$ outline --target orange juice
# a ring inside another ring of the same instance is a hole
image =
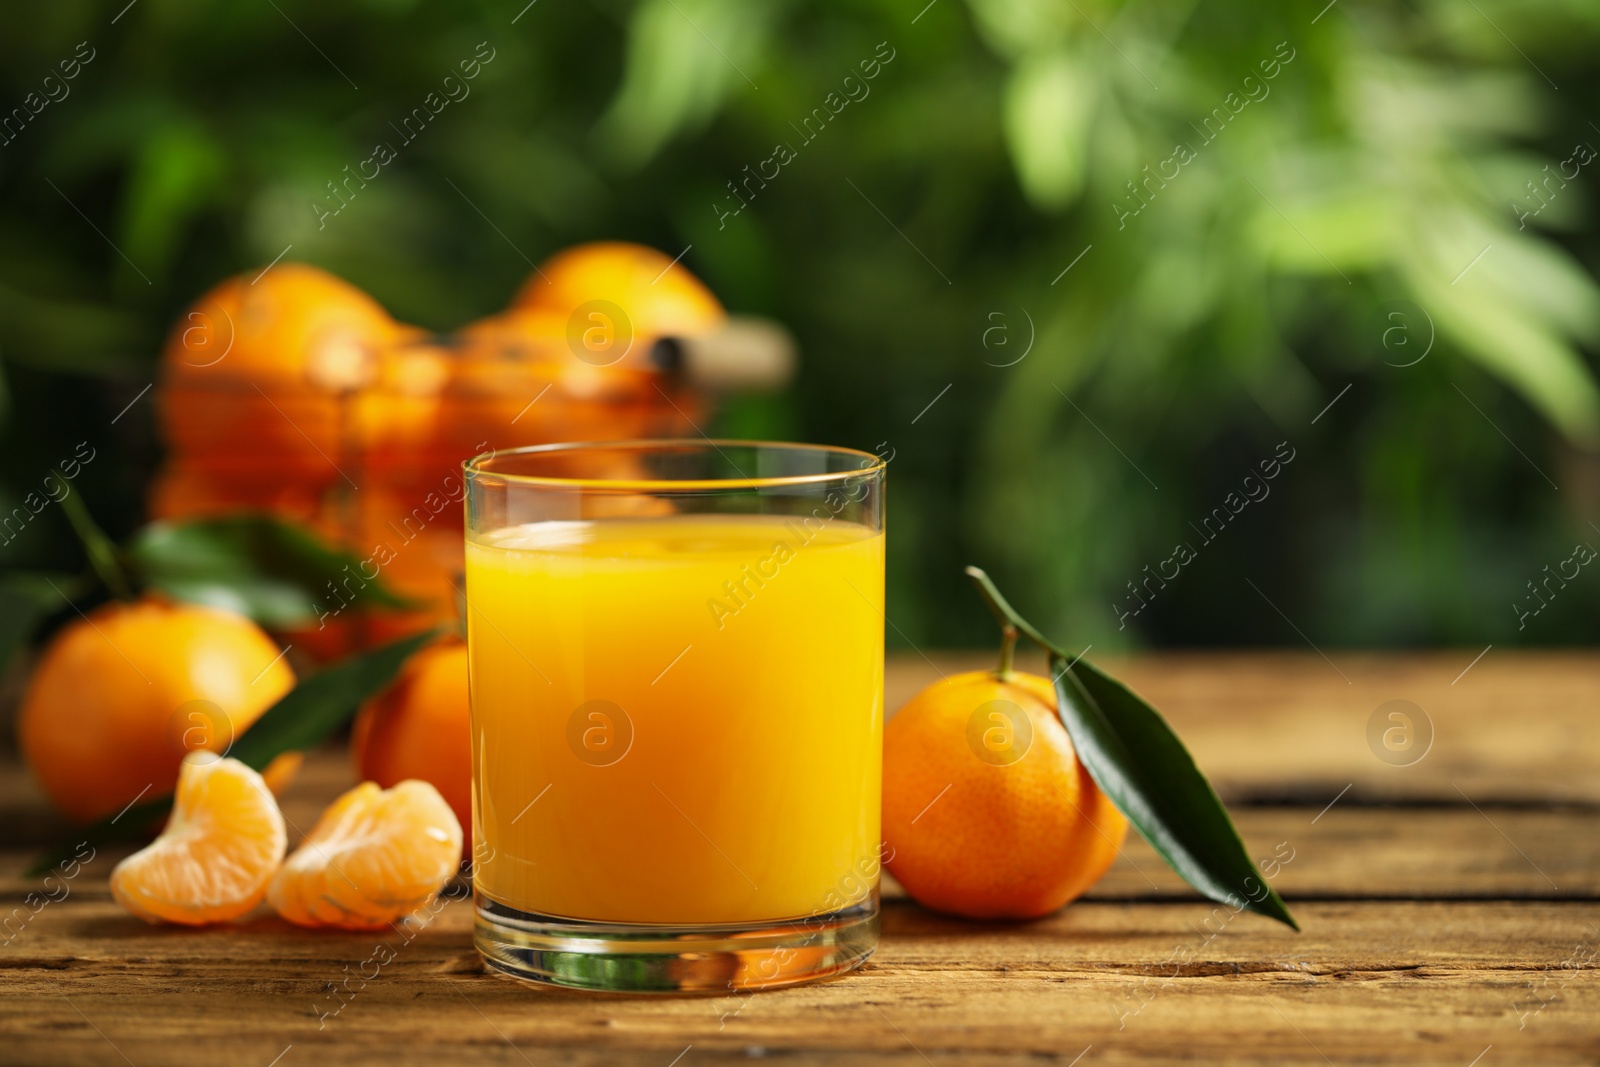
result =
[[[466,547],[472,723],[477,892],[506,907],[540,916],[620,923],[741,923],[815,916],[859,904],[875,892],[880,834],[884,536],[841,519],[724,514],[534,523],[473,534]]]

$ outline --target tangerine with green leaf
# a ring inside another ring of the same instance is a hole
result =
[[[1055,695],[1049,679],[1010,670],[962,673],[926,688],[901,709],[884,730],[883,830],[890,857],[888,868],[916,901],[935,910],[977,919],[1030,919],[1055,911],[1090,888],[1112,864],[1129,825],[1084,769],[1055,711]]]
[[[932,909],[975,919],[1032,919],[1054,912],[1089,889],[1112,864],[1129,827],[1126,819],[1102,792],[1081,762],[1056,710],[1056,694],[1051,680],[1013,669],[1017,629],[1006,621],[997,669],[959,674],[927,687],[902,708],[885,727],[882,819],[889,869],[916,901]]]
[[[173,790],[183,758],[193,750],[223,751],[296,683],[294,674],[277,645],[247,617],[217,608],[174,602],[151,596],[132,603],[113,601],[64,627],[47,645],[29,682],[18,717],[18,747],[49,798],[69,819],[86,823],[114,814],[138,798],[156,799]],[[300,763],[299,753],[285,753],[269,764],[262,777],[275,789],[285,786]]]

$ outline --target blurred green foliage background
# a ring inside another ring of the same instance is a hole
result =
[[[1600,7],[1591,0],[1422,0],[1412,3],[1233,0],[841,0],[804,4],[737,0],[242,0],[67,0],[11,10],[0,46],[0,110],[47,92],[61,97],[6,129],[0,158],[0,509],[9,510],[84,439],[99,451],[76,483],[113,535],[139,525],[144,485],[161,454],[146,387],[165,331],[190,301],[225,275],[262,266],[285,248],[364,287],[401,319],[444,330],[501,307],[535,261],[573,242],[621,237],[677,253],[735,310],[780,317],[801,339],[805,368],[789,393],[733,402],[718,416],[722,433],[892,448],[889,640],[931,646],[989,643],[992,626],[959,571],[980,562],[1041,626],[1081,645],[1272,645],[1565,644],[1600,639],[1587,569],[1529,618],[1529,585],[1600,533],[1600,406],[1592,366],[1600,325],[1595,206],[1600,147]],[[319,221],[314,204],[482,41],[495,53],[478,78],[337,217]],[[1,564],[76,570],[81,560],[58,507],[0,550]],[[1284,441],[1295,458],[1211,540],[1200,526]],[[795,155],[737,216],[727,186],[784,144]],[[1181,542],[1194,552],[1136,615],[1128,584],[1164,568]],[[829,122],[809,139],[802,121],[819,107]],[[60,62],[93,54],[67,83]],[[893,54],[867,82],[860,62]]]

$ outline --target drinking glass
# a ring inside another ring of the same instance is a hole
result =
[[[489,966],[517,977],[589,990],[710,990],[778,987],[853,969],[865,961],[877,944],[882,718],[885,464],[872,454],[842,448],[736,441],[659,440],[551,445],[488,453],[466,463],[466,606],[470,667],[476,946]]]

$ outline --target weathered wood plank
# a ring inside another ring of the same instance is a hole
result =
[[[1597,816],[1587,809],[1372,809],[1343,807],[1343,802],[1330,809],[1239,807],[1235,818],[1250,851],[1277,872],[1274,884],[1288,899],[1498,899],[1509,898],[1600,899],[1600,835],[1594,832]],[[1132,833],[1114,867],[1089,894],[1092,900],[1186,900],[1195,896],[1140,837]],[[0,920],[30,892],[46,891],[52,884],[22,875],[33,852],[0,852]],[[129,848],[106,849],[72,889],[86,899],[107,899],[105,883],[111,867]],[[296,825],[310,827],[325,795],[297,785],[285,802]],[[885,895],[900,895],[891,885]]]
[[[1594,831],[1598,816],[1590,810],[1442,809],[1368,809],[1335,807],[1325,812],[1301,808],[1237,808],[1236,821],[1251,853],[1276,874],[1274,885],[1290,899],[1458,899],[1511,898],[1600,899],[1600,837]],[[1142,839],[1132,833],[1118,862],[1091,894],[1096,899],[1188,897],[1191,892]]]
[[[932,915],[901,899],[886,903],[883,948],[862,974],[819,985],[746,997],[614,998],[535,990],[483,973],[470,947],[470,906],[452,902],[426,931],[372,935],[297,930],[264,913],[234,928],[200,931],[147,927],[112,905],[104,881],[119,852],[108,850],[0,946],[0,1063],[343,1063],[668,1064],[747,1060],[767,1055],[843,1064],[1082,1062],[1332,1063],[1398,1061],[1466,1066],[1492,1045],[1479,1063],[1600,1061],[1600,843],[1593,831],[1600,792],[1600,663],[1591,654],[1489,654],[1462,675],[1475,652],[1407,657],[1298,654],[1147,657],[1112,666],[1167,712],[1232,805],[1252,854],[1282,863],[1274,879],[1307,928],[1301,935],[1197,901],[1137,838],[1090,898],[1036,924],[974,924]],[[44,886],[19,874],[33,847],[63,829],[14,761],[0,766],[0,918]],[[1389,699],[1409,699],[1426,709],[1437,731],[1432,750],[1412,767],[1389,766],[1369,749],[1365,725],[1375,707]],[[313,756],[283,806],[302,829],[352,777],[339,751]],[[892,660],[887,681],[890,709],[942,673],[988,665],[989,656],[937,657],[936,667],[914,654]],[[378,940],[397,948],[396,960],[362,979]]]
[[[0,1059],[60,1063],[268,1063],[291,1044],[295,1063],[409,1062],[666,1064],[692,1044],[692,1063],[784,1054],[789,1061],[1014,1063],[1044,1058],[1067,1062],[1092,1045],[1093,1062],[1339,1063],[1387,1060],[1464,1066],[1492,1043],[1499,1062],[1590,1063],[1600,1050],[1599,903],[1321,903],[1302,906],[1303,935],[1200,905],[1081,903],[1046,921],[1016,925],[964,923],[897,903],[886,908],[883,948],[863,973],[823,984],[744,997],[670,998],[596,996],[535,990],[480,972],[468,944],[470,908],[459,901],[407,944],[390,932],[396,960],[362,980],[361,965],[381,937],[295,930],[265,917],[227,932],[152,929],[100,902],[48,908],[0,958],[6,1009],[0,1020]]]

